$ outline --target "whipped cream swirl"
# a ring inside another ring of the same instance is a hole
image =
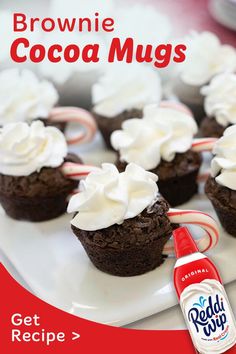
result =
[[[236,49],[229,45],[223,45],[215,34],[210,32],[205,32],[199,33],[193,32],[190,37],[185,40],[187,48],[186,55],[186,61],[177,67],[180,71],[180,76],[184,83],[191,85],[198,86],[208,83],[211,78],[218,73],[227,72],[232,72],[236,70]]]
[[[215,177],[216,182],[220,184],[233,190],[236,190],[236,124],[226,129],[222,138],[219,139],[215,145],[213,152],[215,155],[211,163],[211,171],[212,177]]]
[[[111,139],[111,143],[114,149],[119,151],[120,156],[120,160],[128,163],[133,162],[147,170],[151,170],[157,167],[160,163],[162,159],[166,161],[172,161],[175,157],[176,153],[183,153],[190,149],[193,141],[193,137],[197,132],[197,126],[195,121],[189,114],[170,108],[161,108],[155,105],[149,105],[144,108],[144,116],[141,120],[136,118],[127,120],[122,124],[122,130],[118,130],[112,133]]]
[[[39,80],[34,73],[28,70],[9,69],[1,72],[0,75],[0,126],[8,123],[25,121],[30,122],[35,119],[48,117],[49,113],[58,100],[58,93],[52,84],[45,80],[39,81]]]
[[[0,173],[5,175],[18,176],[27,176],[34,172],[39,172],[42,167],[50,167],[54,168],[60,166],[63,162],[67,154],[67,146],[64,135],[55,127],[45,127],[41,121],[35,121],[29,126],[26,122],[10,123],[1,128],[0,129]]]
[[[205,110],[208,116],[212,118],[215,118],[218,123],[219,124],[225,127],[231,124],[236,124],[236,75],[231,73],[226,73],[224,74],[220,74],[214,77],[211,81],[209,85],[205,86],[201,89],[201,93],[205,96],[204,105]]]
[[[129,164],[124,172],[119,173],[114,164],[104,163],[101,169],[91,172],[84,181],[80,181],[80,192],[71,198],[68,207],[68,213],[77,212],[71,222],[76,227],[83,230],[92,231],[106,228],[115,224],[121,224],[126,219],[132,218],[138,215],[146,208],[154,203],[158,193],[158,188],[156,182],[158,178],[155,174],[146,171],[140,167],[134,164]]]
[[[145,104],[160,102],[162,95],[160,78],[156,70],[141,64],[121,65],[114,65],[108,70],[92,88],[92,99],[95,112],[108,118],[111,118],[121,113],[126,110],[137,109],[142,109]]]

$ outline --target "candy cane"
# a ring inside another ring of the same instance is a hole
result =
[[[68,195],[66,199],[69,204],[69,202],[70,200],[72,196],[73,196],[79,193],[81,191],[78,189],[73,190],[69,195]]]
[[[171,108],[187,114],[191,116],[192,118],[193,114],[192,111],[185,105],[179,102],[171,101],[161,101],[159,106],[162,108]]]
[[[210,152],[213,150],[215,143],[219,140],[216,138],[195,138],[192,145],[192,150],[196,152]],[[210,174],[210,170],[207,171],[201,174],[199,174],[198,179],[197,177],[198,182],[206,182]]]
[[[195,138],[192,145],[192,150],[196,152],[211,151],[212,151],[213,148],[215,144],[218,140],[217,138]]]
[[[80,124],[84,129],[84,131],[79,132],[77,136],[73,138],[67,140],[68,144],[78,144],[76,143],[82,144],[88,142],[92,140],[97,130],[96,123],[91,113],[86,110],[82,108],[72,107],[57,107],[52,109],[49,116],[49,120],[55,122],[75,122]]]
[[[74,180],[80,180],[86,177],[89,173],[98,169],[99,168],[91,165],[87,165],[69,162],[66,162],[62,165],[61,170],[65,177]]]
[[[77,190],[73,190],[73,192],[69,195],[71,196],[75,195],[81,192],[80,191],[79,189],[75,189]]]
[[[211,173],[210,169],[205,172],[198,175],[197,180],[199,183],[206,182]]]
[[[215,247],[218,242],[219,236],[219,229],[217,224],[215,220],[209,215],[199,211],[191,210],[169,209],[167,214],[169,219],[171,223],[182,224],[186,224],[199,226],[203,228],[206,232],[200,239],[196,240],[196,242],[201,252],[205,252],[214,247]],[[164,252],[168,254],[174,254],[174,247],[173,240],[169,240],[164,248]]]

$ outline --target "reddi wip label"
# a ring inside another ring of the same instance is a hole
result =
[[[223,286],[218,280],[212,279],[206,279],[201,282],[193,284],[184,289],[180,297],[180,304],[194,344],[197,350],[201,353],[223,353],[233,346],[236,340],[236,325],[228,299]]]

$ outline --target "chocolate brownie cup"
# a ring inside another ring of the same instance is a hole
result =
[[[171,206],[175,206],[180,205],[191,199],[198,191],[198,186],[197,179],[202,162],[202,158],[200,154],[196,152],[189,150],[186,153],[182,154],[177,153],[173,161],[169,162],[162,159],[159,165],[155,168],[150,170],[150,172],[155,173],[158,177],[158,185],[161,195],[168,201]],[[123,162],[118,158],[116,165],[120,172],[124,171],[125,167],[127,166],[127,163]]]
[[[228,127],[236,123],[236,75],[231,73],[226,73],[215,76],[211,81],[209,85],[203,87],[201,91],[205,97],[204,104],[205,111],[207,115],[202,122],[200,128],[200,132],[202,136],[207,137],[213,137],[218,138],[222,136],[225,130]]]
[[[224,229],[232,236],[236,237],[236,158],[235,154],[236,144],[236,126],[232,126],[225,130],[223,137],[219,139],[214,148],[213,152],[215,156],[214,157],[211,164],[211,176],[209,177],[205,186],[205,191],[215,210]]]
[[[46,221],[57,217],[65,213],[68,205],[67,198],[78,186],[78,182],[69,179],[64,176],[59,168],[52,168],[44,167],[39,173],[35,172],[27,176],[11,176],[0,174],[0,202],[7,214],[14,219],[34,221]],[[68,154],[64,161],[64,162],[68,162],[83,163],[75,154]]]
[[[120,64],[117,66],[112,66],[94,85],[92,89],[92,99],[93,107],[92,111],[100,131],[108,148],[112,148],[110,141],[110,137],[112,132],[121,128],[123,121],[132,118],[142,118],[142,110],[145,104],[159,102],[161,98],[161,84],[160,79],[156,71],[146,66],[133,64],[129,65]]]
[[[213,206],[215,210],[222,225],[227,232],[236,238],[236,190],[232,190],[228,188],[217,183],[214,178],[210,177],[207,181],[205,187],[205,191]]]
[[[45,126],[50,126],[54,127],[58,129],[63,133],[65,133],[66,127],[67,127],[67,123],[65,122],[53,122],[47,119],[43,119],[39,118],[38,120],[42,121]]]
[[[121,128],[123,122],[128,119],[133,118],[141,118],[143,114],[142,110],[137,109],[133,109],[131,110],[126,110],[111,119],[108,120],[108,118],[104,116],[97,114],[95,110],[94,109],[92,113],[96,121],[98,128],[99,129],[107,147],[111,149],[112,149],[112,146],[110,142],[110,139],[112,132]]]
[[[17,123],[4,126],[0,131],[0,153],[1,157],[0,168],[0,201],[7,214],[14,219],[34,221],[44,221],[52,219],[64,213],[68,204],[67,198],[77,186],[78,182],[65,177],[60,168],[64,162],[72,162],[81,163],[81,160],[75,155],[67,153],[67,148],[64,136],[59,130],[53,127],[44,127],[43,123],[38,121],[29,126],[25,123]],[[11,149],[12,145],[15,148]]]
[[[123,123],[122,130],[114,132],[111,138],[111,142],[113,146],[118,152],[117,166],[119,171],[123,171],[128,163],[132,162],[136,163],[147,170],[158,175],[158,185],[160,192],[170,205],[174,206],[182,204],[188,201],[198,190],[197,178],[202,161],[201,155],[191,150],[194,135],[197,131],[197,125],[192,117],[183,112],[168,108],[162,108],[152,105],[144,107],[144,116],[141,120],[132,119]]]
[[[182,81],[181,78],[177,77],[173,82],[173,90],[174,94],[178,97],[178,100],[188,107],[191,111],[196,122],[198,122],[197,123],[199,127],[201,123],[205,116],[204,105],[204,99],[200,92],[201,88],[201,86],[188,84]]]
[[[71,198],[68,208],[68,212],[76,212],[71,222],[73,231],[80,241],[92,263],[101,271],[118,276],[133,276],[145,273],[154,269],[162,264],[164,260],[163,253],[164,246],[171,236],[172,232],[172,226],[167,215],[169,207],[167,202],[159,195],[156,183],[157,177],[134,164],[129,164],[124,172],[120,174],[113,164],[103,164],[101,171],[92,172],[82,184],[81,192]],[[97,187],[99,191],[99,208],[97,207],[98,203]],[[88,194],[90,201],[88,205]],[[94,203],[90,202],[94,199]]]
[[[155,204],[150,208],[145,210],[136,217],[132,219],[127,219],[120,225],[113,225],[105,229],[94,231],[87,231],[78,229],[72,225],[72,229],[74,233],[80,241],[93,264],[102,271],[113,275],[122,276],[132,276],[142,274],[152,270],[159,266],[163,263],[164,259],[162,252],[164,246],[171,236],[172,232],[172,228],[169,220],[166,214],[168,210],[168,204],[160,195]]]
[[[227,45],[221,43],[219,39],[213,32],[204,31],[200,33],[196,32],[192,33],[184,39],[188,49],[188,54],[185,61],[178,67],[178,71],[172,85],[174,94],[178,97],[180,101],[187,105],[193,112],[196,120],[199,125],[205,116],[204,109],[204,102],[201,89],[205,85],[209,83],[211,79],[220,73],[227,72],[235,72],[236,68],[236,51],[234,47]],[[207,51],[207,56],[201,54],[203,51]]]
[[[209,137],[218,138],[222,136],[226,128],[226,127],[221,125],[218,123],[217,122],[215,118],[205,117],[202,122],[200,126],[199,132],[202,137]]]

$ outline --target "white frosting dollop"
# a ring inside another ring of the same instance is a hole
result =
[[[58,100],[58,95],[56,90],[50,82],[45,80],[40,81],[35,75],[34,73],[28,70],[8,69],[0,72],[0,125],[2,125],[13,122],[24,122],[22,121],[30,122],[35,119],[40,118],[47,118],[51,110]]]
[[[112,164],[104,163],[101,169],[91,172],[84,181],[80,181],[80,192],[71,198],[68,207],[68,213],[77,212],[71,222],[76,227],[83,230],[92,231],[106,228],[115,224],[121,224],[126,219],[133,218],[154,202],[158,192],[158,188],[156,182],[158,178],[155,174],[146,171],[140,167],[134,164],[129,164],[124,172],[119,173],[116,167]]]
[[[0,173],[5,175],[18,176],[27,176],[34,172],[39,172],[42,167],[50,167],[54,168],[60,166],[63,162],[67,154],[67,144],[64,135],[56,127],[45,127],[41,121],[35,121],[29,126],[26,122],[10,123],[1,128],[0,129]]]
[[[177,153],[183,153],[190,149],[193,141],[193,137],[197,132],[197,126],[195,121],[189,114],[170,108],[161,108],[156,105],[149,105],[144,108],[144,116],[141,120],[136,118],[127,120],[122,124],[122,130],[118,130],[112,133],[111,139],[111,143],[114,149],[119,151],[120,156],[120,160],[128,163],[133,162],[147,170],[151,170],[157,167],[160,163],[162,159],[166,161],[172,161]]]
[[[216,76],[212,79],[209,85],[205,86],[201,89],[201,93],[205,96],[204,105],[205,110],[208,116],[215,119],[221,125],[225,127],[231,124],[236,124],[236,75],[231,73],[224,73]]]
[[[98,82],[93,85],[92,90],[92,99],[95,112],[108,118],[111,118],[121,113],[126,110],[135,109],[142,109],[146,104],[160,102],[162,95],[160,77],[155,69],[139,64],[121,64],[117,65],[114,65],[100,78]]]
[[[227,72],[232,72],[236,70],[236,49],[229,45],[223,45],[215,34],[210,32],[204,32],[198,33],[194,32],[191,36],[184,41],[187,47],[186,55],[186,59],[178,68],[180,71],[180,76],[184,83],[191,85],[198,86],[208,83],[211,78],[218,73]]]
[[[211,173],[212,177],[215,177],[216,182],[220,184],[233,190],[236,190],[236,125],[233,125],[225,130],[223,137],[218,140],[215,145],[213,151],[214,157],[211,163]]]

